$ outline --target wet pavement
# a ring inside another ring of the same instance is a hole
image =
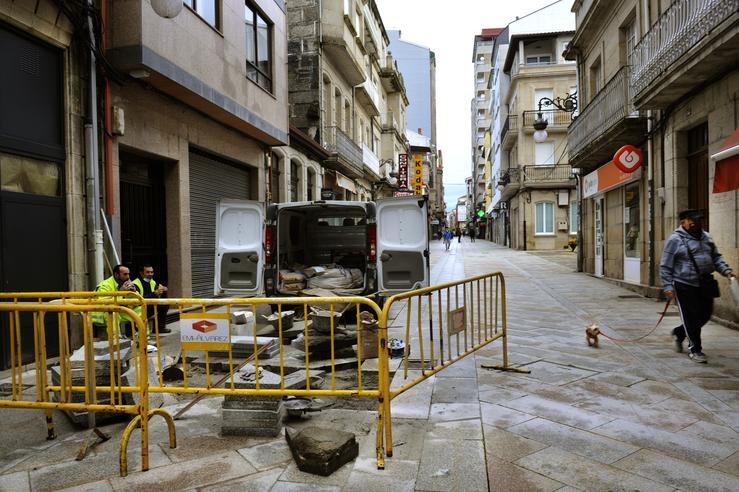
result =
[[[158,420],[151,427],[149,472],[140,473],[136,434],[129,445],[129,477],[118,477],[118,445],[123,422],[104,427],[114,438],[96,447],[84,461],[74,461],[77,449],[90,432],[73,429],[62,415],[57,416],[59,439],[47,442],[42,417],[36,412],[0,409],[0,490],[53,490],[71,486],[73,490],[362,490],[424,491],[471,490],[739,490],[739,332],[710,322],[704,329],[703,345],[709,364],[697,364],[673,350],[669,330],[679,322],[673,307],[659,328],[638,342],[617,343],[601,337],[598,349],[586,345],[583,328],[594,322],[609,336],[621,339],[637,338],[651,332],[665,304],[641,297],[608,282],[575,272],[574,252],[517,252],[480,240],[471,244],[467,238],[447,252],[439,240],[432,243],[432,284],[490,271],[503,271],[507,284],[509,360],[512,365],[529,367],[531,374],[499,373],[480,366],[502,362],[500,343],[493,343],[418,385],[392,401],[394,457],[386,459],[386,470],[376,470],[374,452],[375,412],[333,408],[286,425],[315,425],[346,430],[356,434],[360,447],[359,457],[330,476],[320,477],[298,471],[283,438],[220,437],[220,398],[206,398],[177,422],[178,448],[168,449],[165,426]],[[395,373],[394,386],[401,384],[402,370]],[[176,401],[164,401],[176,409]]]

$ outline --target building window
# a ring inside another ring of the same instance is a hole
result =
[[[594,63],[590,66],[589,73],[589,95],[588,93],[589,100],[592,100],[598,93],[601,89],[602,85],[601,78],[602,78],[601,69],[601,62],[599,56]]]
[[[314,199],[315,176],[315,172],[311,169],[308,169],[307,176],[307,195],[306,197],[307,201],[313,201]]]
[[[299,176],[299,172],[300,168],[297,162],[291,160],[290,165],[290,202],[297,202],[299,199],[299,195],[298,191],[300,183]]]
[[[217,29],[219,29],[219,12],[217,0],[184,0],[184,4],[188,6],[200,16],[204,20]]]
[[[554,142],[534,142],[535,150],[535,165],[543,165],[550,166],[555,164],[554,155],[555,149]]]
[[[573,200],[570,204],[569,213],[570,211],[570,234],[577,234],[579,226],[578,207],[578,202]]]
[[[535,207],[535,234],[540,235],[549,235],[554,234],[554,204],[551,202],[538,202]]]
[[[246,72],[248,78],[266,90],[271,92],[272,88],[271,51],[271,23],[260,13],[248,3],[245,3],[246,54]]]
[[[532,55],[530,56],[526,56],[526,64],[530,65],[551,64],[551,55]]]

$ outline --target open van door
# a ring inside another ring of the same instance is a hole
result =
[[[215,295],[244,296],[257,296],[262,294],[264,289],[263,276],[265,255],[263,246],[265,221],[265,212],[263,203],[253,201],[224,199],[219,202],[216,221],[215,288]]]
[[[393,293],[429,286],[429,259],[428,214],[427,198],[420,196],[381,199],[377,201],[376,217],[377,239],[377,273],[379,290]]]

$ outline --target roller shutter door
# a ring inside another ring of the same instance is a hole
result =
[[[190,167],[190,209],[192,292],[194,297],[214,297],[215,242],[215,224],[218,200],[225,198],[234,199],[249,199],[250,170],[217,160],[199,153],[189,152]]]

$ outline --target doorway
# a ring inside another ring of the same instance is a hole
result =
[[[710,231],[709,224],[709,187],[708,164],[709,160],[708,151],[708,126],[706,122],[695,127],[687,132],[688,146],[688,208],[700,210],[704,212],[703,227],[705,230]]]
[[[40,291],[55,292],[68,290],[66,213],[65,201],[60,192],[61,172],[52,196],[37,194],[35,190],[16,192],[0,191],[0,281],[3,292]],[[33,316],[29,313],[22,313],[20,317],[21,347],[23,363],[34,360],[34,347],[33,332]],[[10,367],[10,346],[9,323],[7,316],[1,316],[0,321],[0,370]],[[46,316],[45,326],[47,357],[58,356],[58,331],[55,316]]]
[[[121,252],[121,261],[131,268],[132,277],[137,276],[141,265],[148,263],[154,267],[155,279],[159,282],[167,284],[166,227],[164,172],[165,163],[123,151],[120,155]]]
[[[604,201],[602,197],[594,198],[594,238],[595,256],[594,275],[601,277],[604,275],[604,242],[603,203]]]
[[[635,182],[624,187],[624,281],[632,283],[640,283],[641,279],[641,244],[640,221],[640,206],[639,183]]]

